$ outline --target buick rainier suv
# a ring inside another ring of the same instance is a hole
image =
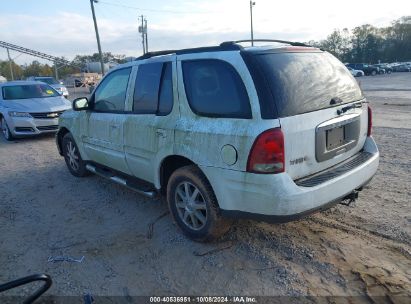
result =
[[[148,53],[131,62],[119,66],[106,75],[88,98],[78,98],[73,103],[73,111],[66,111],[60,118],[56,139],[58,148],[72,174],[80,178],[93,172],[149,197],[159,194],[165,197],[174,221],[189,238],[199,241],[215,239],[226,232],[234,218],[248,218],[270,222],[285,222],[330,207],[347,199],[354,200],[376,172],[379,162],[379,152],[371,135],[372,119],[371,110],[356,81],[344,65],[329,53],[302,43],[270,40],[267,46],[245,47],[243,41],[225,42],[218,46]]]

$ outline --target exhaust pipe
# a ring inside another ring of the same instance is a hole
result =
[[[351,203],[355,202],[356,199],[358,199],[358,191],[354,190],[356,191],[353,191],[349,194],[344,197],[340,203],[341,204],[346,206],[350,206],[351,204]],[[346,201],[348,202],[345,202]]]

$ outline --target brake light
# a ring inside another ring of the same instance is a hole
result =
[[[284,139],[282,131],[279,127],[274,129],[270,129],[260,134],[256,139],[250,151],[247,164],[247,172],[257,173],[264,174],[268,174],[279,173],[284,172]]]
[[[372,111],[370,106],[368,104],[368,123],[367,136],[371,136],[372,130]]]

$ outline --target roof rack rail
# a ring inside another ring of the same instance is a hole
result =
[[[195,53],[209,52],[224,51],[242,50],[244,48],[243,47],[237,44],[233,43],[229,44],[221,44],[217,46],[201,47],[176,50],[167,50],[161,51],[149,52],[135,59],[135,60],[139,60],[148,59],[157,56],[172,54],[178,54],[176,55]]]
[[[283,40],[267,39],[255,39],[251,40],[246,40],[228,41],[224,42],[219,45],[222,46],[223,46],[236,44],[246,42],[274,42],[288,44],[294,46],[298,46],[311,47],[313,46],[303,43],[299,42],[295,42]]]
[[[152,57],[166,55],[171,54],[175,54],[176,52],[176,50],[163,50],[165,51],[160,51],[148,52],[145,54],[136,58],[135,60],[140,60],[147,59]]]

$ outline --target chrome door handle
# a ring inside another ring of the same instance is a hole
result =
[[[165,138],[167,136],[166,131],[161,129],[157,129],[156,132],[157,136]]]

